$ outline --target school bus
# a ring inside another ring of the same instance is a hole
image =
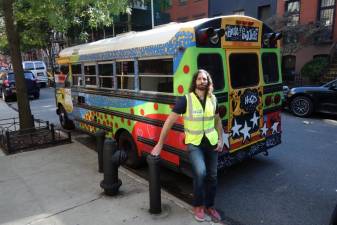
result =
[[[212,77],[214,84],[214,92],[219,105],[219,113],[222,120],[225,153],[219,155],[219,169],[229,166],[260,153],[268,154],[268,149],[281,143],[281,105],[282,83],[280,63],[280,43],[281,34],[275,32],[262,22],[252,17],[234,15],[200,19],[183,23],[172,23],[141,32],[129,32],[115,37],[63,49],[59,54],[57,60],[62,72],[56,75],[56,88],[57,110],[62,126],[66,128],[75,127],[91,134],[103,129],[107,137],[116,139],[119,147],[127,151],[128,157],[126,164],[132,167],[138,167],[145,155],[149,154],[153,147],[157,142],[163,125],[174,105],[177,97],[187,93],[193,74],[199,69],[206,69]],[[160,156],[166,166],[189,175],[190,167],[184,137],[183,117],[180,117],[169,133]]]

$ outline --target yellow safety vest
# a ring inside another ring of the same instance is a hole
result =
[[[184,120],[185,140],[185,144],[200,145],[202,139],[205,134],[209,141],[211,145],[216,145],[218,141],[218,134],[215,128],[215,118],[216,100],[214,95],[206,97],[205,111],[203,108],[201,103],[194,92],[186,94],[187,105],[185,114],[183,116]]]

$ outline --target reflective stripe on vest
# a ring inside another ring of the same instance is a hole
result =
[[[200,145],[202,139],[204,135],[207,137],[211,145],[215,145],[218,140],[218,134],[215,128],[215,116],[214,118],[215,113],[216,101],[214,95],[210,96],[207,96],[205,105],[205,109],[203,109],[202,105],[197,97],[194,93],[190,93],[186,95],[187,105],[186,111],[184,115],[185,140],[185,143],[188,144]]]

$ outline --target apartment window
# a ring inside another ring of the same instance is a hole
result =
[[[188,21],[188,17],[180,17],[176,20],[179,22],[187,22]]]
[[[179,5],[186,5],[187,4],[187,0],[179,0]]]
[[[114,80],[113,67],[113,63],[111,62],[99,62],[98,65],[99,82],[99,86],[102,88],[113,88],[114,86]]]
[[[262,6],[258,7],[258,19],[262,20],[263,21],[267,20],[271,15],[271,6],[269,5],[264,5],[266,6]]]
[[[288,18],[287,26],[295,26],[299,23],[300,13],[300,2],[301,1],[297,0],[286,1],[286,7],[285,11]]]
[[[199,19],[207,17],[206,16],[206,14],[204,13],[199,14],[193,15],[194,20],[195,19]]]
[[[92,64],[88,65],[84,65],[84,75],[85,85],[94,86],[96,86],[96,66],[95,64]]]
[[[233,12],[233,14],[238,15],[245,15],[245,11],[243,10],[237,10]]]
[[[141,91],[148,91],[168,93],[173,93],[173,62],[172,58],[164,58],[162,59],[141,59],[138,61],[139,75],[139,87]]]
[[[335,0],[321,0],[320,3],[319,19],[323,24],[326,28],[326,37],[327,39],[331,39],[332,37],[332,26],[334,21],[335,7]]]
[[[73,64],[72,66],[71,64],[72,78],[72,85],[75,86],[79,86],[81,85],[82,73],[81,68],[81,64]]]
[[[118,89],[133,90],[135,89],[134,84],[134,61],[124,61],[120,62],[116,62],[116,71],[117,83],[117,87]]]

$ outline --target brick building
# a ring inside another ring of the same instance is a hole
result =
[[[245,15],[253,17],[262,20],[266,20],[271,16],[276,14],[277,0],[209,0],[209,13],[210,17],[222,15],[228,15],[232,14]]]
[[[208,17],[208,0],[171,0],[170,2],[170,6],[166,11],[170,16],[170,20],[176,22],[184,22]]]
[[[328,57],[330,54],[333,47],[337,40],[336,10],[336,0],[277,0],[277,14],[281,16],[287,14],[291,16],[294,24],[307,24],[314,23],[317,21],[321,21],[326,28],[326,31],[321,33],[317,38],[317,41],[311,45],[302,48],[294,54],[286,55],[283,56],[283,67],[284,73],[288,74],[288,76],[292,74],[299,74],[301,69],[305,63],[316,57]]]

